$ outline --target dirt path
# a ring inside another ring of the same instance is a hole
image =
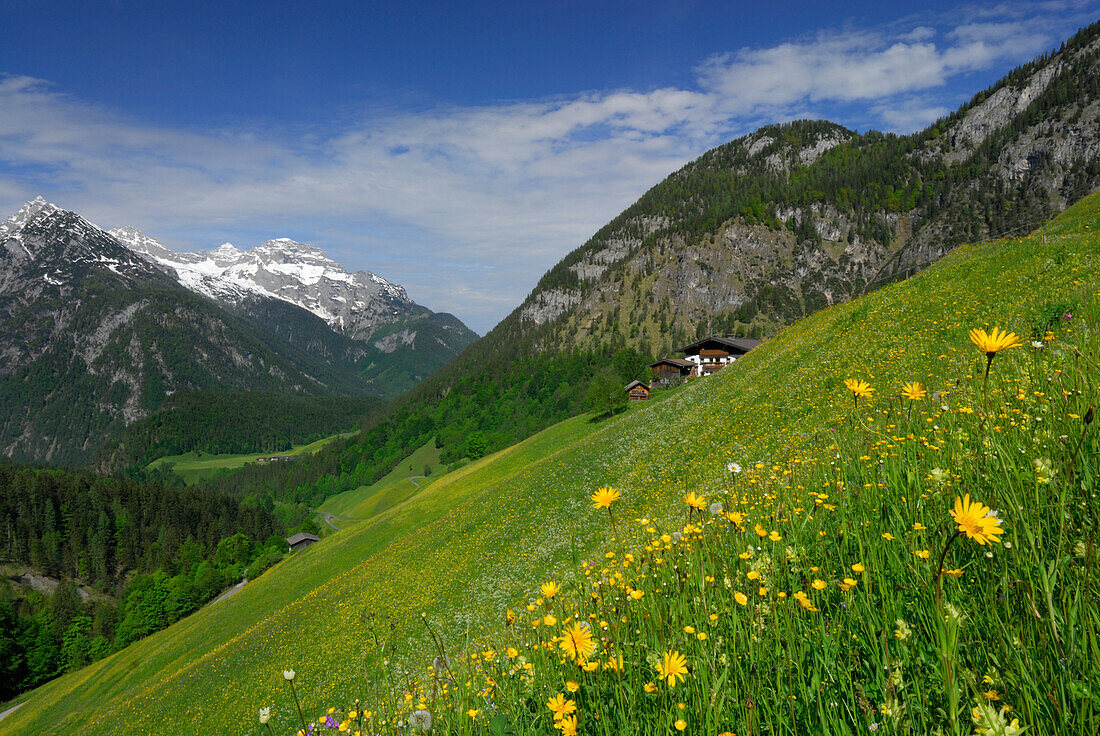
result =
[[[23,702],[11,707],[4,711],[0,713],[0,721],[1,721],[8,716],[24,705],[27,701]]]
[[[422,485],[418,483],[413,479],[425,479],[428,477],[427,476],[421,475],[411,476],[406,479],[419,489]]]
[[[248,581],[247,580],[243,580],[215,599],[210,605],[215,604],[235,594],[241,590]]]
[[[339,520],[339,518],[328,512],[323,513],[323,520],[334,530],[338,531],[341,529],[334,522],[334,520]]]

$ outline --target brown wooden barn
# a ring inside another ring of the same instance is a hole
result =
[[[307,533],[297,533],[286,539],[289,546],[289,551],[291,552],[306,548],[319,541],[320,537]]]
[[[668,386],[678,385],[684,382],[693,374],[694,364],[690,361],[678,358],[664,358],[648,365],[653,370],[653,385]]]
[[[625,386],[625,390],[630,401],[635,401],[648,400],[650,397],[650,386],[640,381],[635,380]]]

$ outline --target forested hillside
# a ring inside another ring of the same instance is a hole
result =
[[[307,517],[304,509],[284,507],[277,510],[251,499],[243,503],[220,494],[186,488],[172,488],[81,473],[0,465],[0,568],[6,573],[0,580],[0,699],[4,700],[64,672],[75,670],[166,626],[200,607],[243,577],[255,577],[285,552],[284,531],[300,527]]]
[[[246,454],[284,451],[297,444],[305,444],[342,431],[358,429],[364,417],[381,405],[381,401],[373,397],[313,397],[265,392],[181,392],[169,398],[163,410],[128,427],[118,440],[107,447],[97,464],[102,468],[143,467],[157,458],[193,452],[208,454]]]

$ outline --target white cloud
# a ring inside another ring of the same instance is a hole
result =
[[[810,111],[845,122],[844,107],[859,103],[863,119],[901,133],[919,129],[959,102],[948,88],[953,77],[1023,62],[1057,38],[1051,24],[1034,15],[1024,19],[1015,5],[997,14],[980,8],[948,27],[932,18],[890,29],[836,31],[763,48],[746,48],[703,60],[693,89],[589,91],[553,99],[370,115],[333,129],[193,131],[150,125],[80,101],[39,80],[18,75],[0,79],[0,204],[10,210],[39,192],[108,226],[132,224],[179,247],[208,247],[228,237],[244,247],[279,234],[315,242],[350,267],[369,268],[405,285],[413,297],[435,309],[453,311],[479,331],[485,331],[523,298],[542,272],[672,170],[716,144],[764,123],[793,119]]]

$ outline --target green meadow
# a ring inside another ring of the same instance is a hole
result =
[[[923,273],[788,327],[728,369],[607,420],[576,416],[505,450],[450,472],[403,499],[401,465],[389,486],[333,499],[323,509],[365,519],[290,557],[231,597],[78,672],[30,692],[23,707],[0,723],[0,734],[137,733],[259,734],[258,709],[270,706],[276,734],[300,729],[297,708],[282,673],[291,668],[306,719],[333,712],[348,732],[396,733],[416,708],[430,710],[439,733],[863,733],[1028,733],[1092,732],[1100,721],[1093,510],[1098,447],[1090,407],[1098,402],[1096,318],[1100,317],[1100,197],[1092,196],[1031,236],[960,247]],[[999,510],[1004,543],[982,546],[956,533],[949,510],[963,492]],[[991,372],[967,335],[972,328],[1013,330],[1025,343],[997,354]],[[622,493],[611,510],[593,509],[592,494],[609,485]],[[907,382],[920,382],[928,394],[907,404],[899,394]],[[854,395],[843,382],[855,378],[875,389],[869,398]],[[569,625],[583,629],[577,652],[563,649]],[[430,667],[442,645],[453,667]],[[707,500],[698,511],[684,503],[688,491]],[[561,589],[550,597],[539,585],[553,580]],[[561,695],[559,716],[545,704]]]
[[[433,442],[429,442],[404,459],[388,474],[373,484],[342,493],[328,499],[318,508],[321,513],[327,512],[343,520],[356,521],[372,517],[407,499],[436,480],[445,469],[440,463],[440,452]]]
[[[225,454],[211,455],[192,452],[179,455],[161,457],[149,464],[146,469],[151,470],[170,465],[173,472],[183,479],[185,483],[190,484],[223,471],[236,469],[263,458],[288,455],[303,455],[315,453],[328,444],[338,439],[349,437],[356,433],[350,432],[323,438],[307,444],[295,446],[285,452],[250,454]]]

